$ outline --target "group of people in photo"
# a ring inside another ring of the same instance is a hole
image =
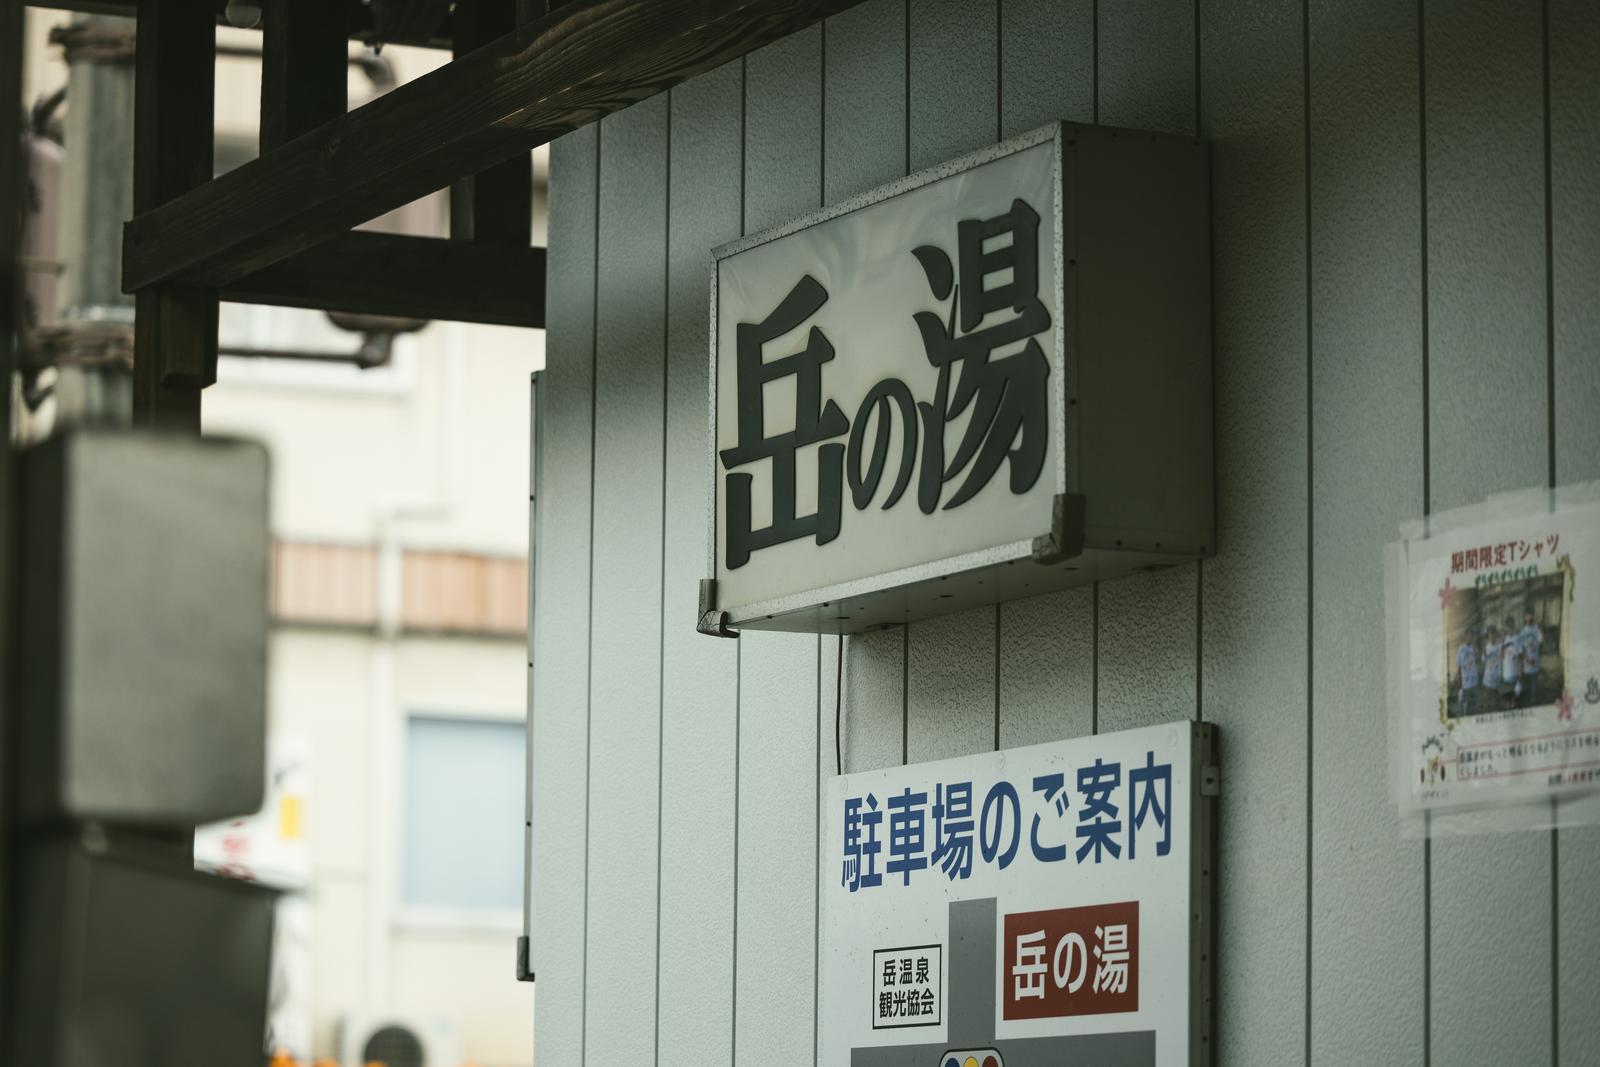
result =
[[[1545,638],[1532,610],[1525,611],[1520,629],[1513,615],[1506,615],[1503,625],[1470,626],[1456,652],[1457,714],[1464,716],[1539,705],[1538,684],[1541,648]]]

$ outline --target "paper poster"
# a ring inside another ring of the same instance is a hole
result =
[[[1391,626],[1396,727],[1396,789],[1402,809],[1412,812],[1523,804],[1552,796],[1583,794],[1600,788],[1600,502],[1592,493],[1569,491],[1526,494],[1434,518],[1424,533],[1391,547]]]

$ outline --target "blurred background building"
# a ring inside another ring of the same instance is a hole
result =
[[[522,902],[530,374],[543,365],[544,331],[454,323],[358,322],[338,326],[318,311],[223,304],[218,381],[205,397],[203,432],[261,439],[271,451],[273,540],[268,803],[260,817],[200,830],[197,863],[282,887],[271,1023],[275,1044],[295,1059],[357,1062],[368,1050],[358,1038],[399,1022],[431,1046],[429,1064],[522,1067],[532,1063],[532,985],[514,981]],[[26,100],[34,104],[27,245],[30,305],[37,331],[82,313],[88,222],[76,205],[86,204],[117,232],[129,213],[127,178],[67,177],[71,167],[131,167],[131,64],[104,61],[131,23],[28,8]],[[222,29],[218,38],[216,164],[219,173],[256,155],[260,34]],[[107,399],[66,372],[50,370],[29,381],[23,435],[39,437]],[[351,105],[448,61],[448,52],[390,46],[377,53],[351,45]],[[447,198],[442,192],[377,220],[369,227],[438,237],[448,230]],[[115,293],[119,264],[112,260],[91,317],[105,324],[109,348],[132,321],[131,299]],[[534,244],[544,244],[544,150],[534,160]]]

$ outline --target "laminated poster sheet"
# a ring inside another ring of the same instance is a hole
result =
[[[1411,833],[1468,832],[1596,821],[1600,783],[1600,485],[1516,494],[1429,518],[1389,548],[1387,560],[1392,779],[1403,822]]]

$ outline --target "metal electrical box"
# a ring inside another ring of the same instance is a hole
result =
[[[723,635],[739,628],[848,633],[1209,556],[1214,550],[1208,144],[1192,138],[1057,122],[716,250],[711,293],[711,556],[700,602],[699,629]]]
[[[21,465],[22,529],[21,640],[22,720],[19,732],[22,810],[24,818],[191,825],[254,812],[262,803],[265,756],[268,595],[268,458],[263,446],[249,441],[84,429],[53,438],[23,456]]]
[[[180,839],[175,856],[158,854],[148,843],[113,843],[92,826],[76,836],[64,834],[33,838],[17,850],[19,913],[28,919],[18,927],[16,1005],[18,1063],[74,1067],[211,1067],[264,1063],[274,892],[259,886],[187,870]]]

